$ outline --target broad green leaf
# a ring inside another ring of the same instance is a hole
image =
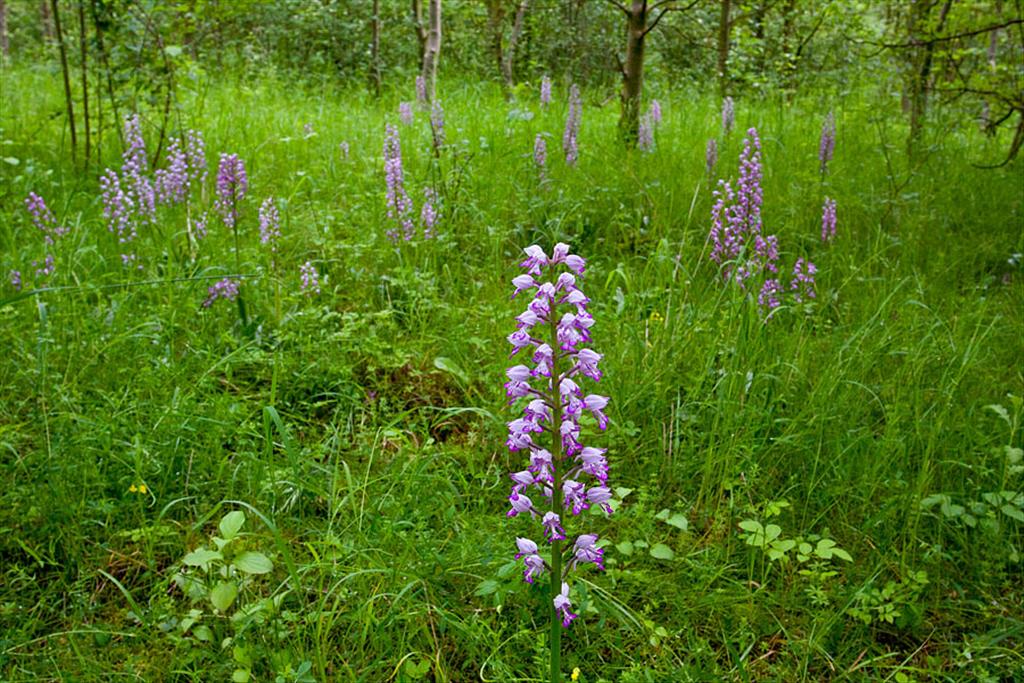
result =
[[[6,163],[13,166],[16,166],[20,164],[20,159],[13,157],[4,157],[3,160]]]
[[[250,671],[243,669],[236,669],[232,675],[232,679],[233,683],[247,683],[250,679]]]
[[[212,640],[212,633],[209,627],[205,625],[198,625],[192,632],[194,637],[199,641],[208,642]]]
[[[1020,522],[1024,522],[1024,511],[1011,504],[1006,504],[1000,507],[1000,509],[1006,515]]]
[[[233,582],[219,582],[210,593],[210,598],[212,605],[223,613],[232,605],[238,594],[238,586]]]
[[[852,562],[852,558],[848,552],[840,548],[837,547],[832,549],[832,554],[836,557],[848,562]]]
[[[633,554],[634,550],[634,546],[632,542],[627,540],[616,544],[615,545],[616,550],[620,553],[624,555],[629,556]]]
[[[493,594],[498,590],[499,586],[498,582],[492,579],[487,579],[480,583],[474,592],[474,596],[481,597]]]
[[[633,492],[633,489],[628,488],[624,487],[616,487],[614,490],[616,496],[621,500],[623,500]]]
[[[763,533],[763,527],[760,523],[755,520],[744,520],[739,523],[739,527],[744,530],[753,533]]]
[[[684,531],[688,531],[688,521],[682,513],[675,513],[663,520],[665,523]]]
[[[241,511],[236,510],[230,512],[223,517],[219,524],[219,529],[223,538],[229,541],[233,539],[238,533],[244,524],[245,520],[245,514]]]
[[[223,558],[220,552],[215,551],[204,548],[199,548],[186,555],[183,559],[185,565],[206,568],[213,560],[222,560]]]
[[[999,417],[1012,427],[1012,422],[1009,414],[1007,410],[1004,406],[997,404],[991,404],[984,407],[996,413]]]
[[[674,559],[674,553],[671,548],[664,544],[660,543],[655,543],[650,550],[650,555],[656,559],[665,560],[670,560]]]
[[[780,536],[781,533],[781,529],[778,525],[770,524],[765,527],[764,531],[767,541],[772,541]]]
[[[244,572],[250,574],[264,574],[273,570],[273,562],[263,554],[255,551],[245,551],[236,557],[233,563],[235,567]]]
[[[183,52],[182,47],[178,45],[166,45],[164,49],[165,54],[172,58],[181,56]]]

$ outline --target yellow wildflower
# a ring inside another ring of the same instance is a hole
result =
[[[571,681],[578,681],[580,676],[581,671],[580,671],[579,667],[575,667],[572,672],[571,677]]]
[[[138,489],[135,484],[132,484],[128,489],[130,493],[134,493],[138,491]]]
[[[138,488],[138,492],[141,494],[145,494],[149,491],[148,490],[147,486],[144,484],[140,484]]]

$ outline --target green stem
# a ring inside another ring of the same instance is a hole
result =
[[[551,502],[551,511],[560,516],[559,502],[562,485],[562,474],[561,470],[562,448],[560,431],[562,419],[559,381],[557,327],[555,320],[554,309],[550,314],[550,341],[552,352],[550,401],[552,414],[551,452],[552,458],[553,482]],[[562,549],[560,540],[553,540],[551,547],[551,592],[549,605],[551,618],[551,636],[550,641],[551,663],[551,683],[561,683],[560,656],[560,644],[562,628],[553,600],[561,591],[562,569]]]
[[[240,244],[237,225],[238,221],[237,206],[237,200],[233,189],[231,214],[233,218],[233,223],[232,223],[235,247],[236,272],[241,272],[240,261]],[[238,293],[237,302],[240,319],[242,323],[243,330],[248,328],[248,321],[246,309],[242,294]]]

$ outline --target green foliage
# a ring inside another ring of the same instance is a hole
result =
[[[612,423],[607,432],[615,511],[601,540],[608,572],[577,581],[580,619],[563,641],[566,674],[579,666],[584,681],[792,680],[1013,678],[1019,669],[1021,566],[1008,549],[1021,547],[1021,310],[1021,167],[984,171],[967,164],[1006,149],[1006,132],[991,140],[971,124],[925,129],[933,147],[926,161],[909,165],[893,147],[905,132],[897,100],[857,90],[824,106],[818,96],[736,101],[739,126],[758,125],[765,139],[764,218],[790,257],[809,256],[820,266],[815,307],[786,310],[765,326],[742,298],[724,290],[704,250],[713,183],[703,173],[703,142],[719,131],[717,98],[686,91],[662,99],[665,117],[653,155],[626,152],[615,143],[616,113],[597,89],[586,94],[579,166],[570,170],[559,159],[560,104],[543,113],[528,97],[509,106],[493,84],[442,82],[451,148],[435,159],[424,120],[401,130],[407,180],[418,203],[422,186],[444,187],[445,211],[437,242],[392,248],[385,239],[380,125],[409,93],[386,90],[379,104],[361,94],[272,75],[241,79],[227,67],[179,94],[183,119],[206,134],[210,153],[236,151],[248,162],[252,196],[242,211],[240,258],[253,329],[245,334],[230,308],[199,309],[211,276],[233,259],[231,235],[215,222],[195,256],[180,251],[185,215],[168,212],[160,228],[139,233],[142,275],[124,271],[102,216],[94,173],[69,168],[61,141],[61,92],[46,64],[5,70],[0,141],[15,164],[0,162],[0,272],[29,268],[42,243],[21,206],[28,191],[40,191],[72,233],[59,245],[56,289],[25,298],[0,284],[0,472],[0,678],[191,680],[536,680],[543,672],[547,587],[526,585],[513,558],[516,529],[504,518],[510,463],[504,451],[506,336],[513,327],[508,284],[522,245],[566,239],[590,259],[586,278]],[[273,270],[256,236],[255,206],[270,194],[281,197],[284,239]],[[817,135],[826,109],[835,109],[840,133],[831,175],[818,174]],[[823,193],[839,203],[839,238],[827,247],[818,240]],[[297,264],[316,262],[324,288],[319,298],[297,294]],[[549,178],[540,183],[529,159],[533,137],[549,133]],[[741,142],[722,139],[720,170],[732,175]],[[120,152],[108,131],[101,165],[118,166]],[[340,140],[352,143],[348,160],[337,154]]]

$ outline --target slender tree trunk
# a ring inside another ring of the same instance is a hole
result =
[[[441,0],[429,0],[428,21],[428,33],[424,52],[422,73],[426,86],[428,100],[433,101],[436,94],[436,80],[442,37],[442,15]]]
[[[626,59],[622,69],[623,80],[621,96],[621,111],[619,123],[620,135],[628,145],[634,145],[638,138],[639,117],[642,97],[645,33],[647,29],[647,0],[633,0],[627,16],[627,42]]]
[[[908,155],[913,155],[914,148],[922,130],[927,109],[934,50],[934,43],[927,43],[921,48],[912,78],[910,98],[910,130],[907,143]],[[921,38],[921,33],[927,29],[927,20],[932,6],[925,0],[916,0],[912,10],[912,38]],[[951,8],[953,0],[945,0],[940,12],[937,24],[934,29],[935,34],[941,33],[946,19]]]
[[[380,62],[380,39],[381,35],[380,0],[373,0],[372,10],[373,14],[371,25],[372,34],[371,41],[371,54],[370,77],[371,86],[376,97],[380,98],[382,87],[382,76]]]
[[[502,74],[506,87],[507,92],[510,92],[514,86],[514,59],[516,50],[521,36],[523,32],[525,16],[528,9],[529,0],[521,0],[517,9],[511,34],[505,52],[504,60],[502,63]]]
[[[418,67],[421,73],[423,69],[427,38],[427,31],[423,22],[423,17],[422,0],[412,0],[412,16],[419,49],[419,62]]]
[[[723,97],[727,95],[729,78],[728,67],[728,60],[730,48],[731,16],[731,0],[720,0],[720,19],[718,37],[717,73],[719,81],[719,94]]]
[[[54,29],[50,5],[48,0],[40,0],[40,14],[42,30],[44,41],[48,42],[54,40]]]
[[[0,54],[6,57],[9,53],[9,46],[7,30],[7,10],[5,0],[0,0]]]
[[[110,66],[103,39],[103,32],[101,22],[99,16],[98,0],[91,0],[91,14],[93,21],[97,43],[97,48],[106,76],[108,95],[111,103],[111,107],[114,118],[114,128],[117,132],[119,140],[123,147],[123,132],[120,125],[121,120],[112,77]]]
[[[783,10],[782,43],[782,50],[784,62],[783,71],[783,82],[789,98],[794,88],[796,72],[797,57],[794,53],[793,42],[795,33],[796,17],[796,0],[786,0]]]
[[[503,76],[504,71],[503,66],[504,62],[503,39],[503,23],[505,11],[501,0],[488,0],[487,4],[488,16],[488,28],[490,36],[490,45],[493,58],[498,71],[499,76]]]
[[[77,137],[69,70],[66,50],[60,21],[58,0],[51,0],[51,7],[53,16],[55,33],[61,62],[68,120],[70,128],[72,160],[77,161]]]
[[[87,166],[90,158],[91,135],[89,111],[87,57],[86,25],[84,4],[85,0],[78,0],[79,40],[81,68],[82,104],[84,119],[85,139],[85,162]]]

